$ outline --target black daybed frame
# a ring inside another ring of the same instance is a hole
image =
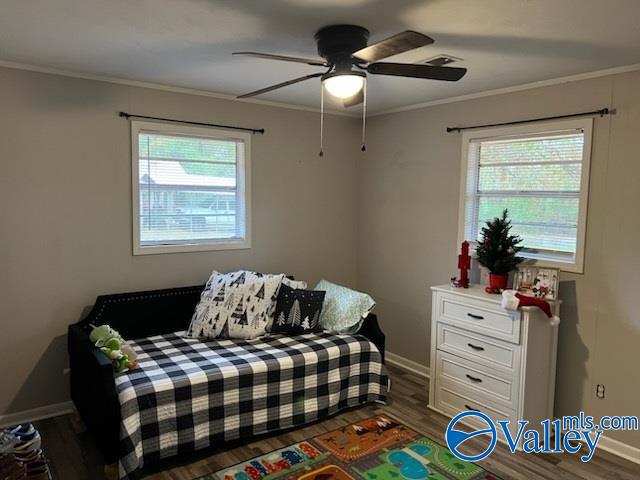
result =
[[[103,456],[106,464],[116,463],[119,457],[120,408],[115,385],[113,368],[109,359],[89,341],[90,324],[97,325],[108,324],[120,332],[124,338],[135,339],[164,334],[187,329],[204,285],[99,296],[88,316],[68,329],[68,345],[71,375],[71,398]],[[369,313],[359,333],[374,343],[381,353],[384,361],[385,337],[374,314]]]

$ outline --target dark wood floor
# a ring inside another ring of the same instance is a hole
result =
[[[200,457],[185,465],[175,465],[163,471],[149,475],[146,479],[159,480],[189,480],[290,444],[380,413],[389,414],[436,440],[442,442],[448,419],[427,409],[428,383],[425,379],[399,369],[391,368],[392,390],[389,403],[385,406],[374,405],[348,411],[316,424],[289,432],[255,440],[250,443],[236,444],[211,453],[204,458]],[[583,463],[575,455],[542,455],[512,454],[501,444],[480,465],[505,479],[529,480],[534,479],[565,480],[584,480],[605,479],[640,480],[640,466],[602,451],[597,452],[591,462]],[[40,421],[37,425],[43,437],[45,451],[51,462],[54,478],[58,480],[105,480],[104,466],[99,455],[92,442],[72,415]]]

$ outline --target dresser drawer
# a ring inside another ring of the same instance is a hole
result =
[[[437,349],[463,358],[499,371],[511,374],[517,371],[519,364],[520,346],[487,337],[479,334],[469,332],[444,323],[437,323]]]
[[[511,313],[504,310],[499,306],[493,303],[470,299],[454,295],[440,294],[438,303],[439,321],[455,325],[496,338],[520,344],[520,312]]]
[[[454,416],[463,411],[475,410],[483,413],[490,417],[495,423],[499,420],[505,420],[516,421],[516,413],[514,410],[492,406],[486,399],[481,396],[470,398],[471,396],[449,388],[445,385],[439,385],[436,394],[436,409],[448,415]]]
[[[498,372],[478,364],[443,351],[437,351],[436,358],[436,375],[438,384],[454,389],[471,393],[475,399],[479,395],[485,395],[494,404],[515,410],[517,408],[518,392],[517,376]]]

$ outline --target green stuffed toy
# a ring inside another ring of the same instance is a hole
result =
[[[116,330],[107,325],[96,326],[92,325],[92,329],[89,338],[112,362],[114,368],[117,373],[121,373],[133,369],[137,367],[137,356],[134,351],[125,341]]]

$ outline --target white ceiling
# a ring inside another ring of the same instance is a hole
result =
[[[249,58],[231,57],[233,51],[253,50],[291,55],[316,56],[313,33],[323,26],[339,23],[353,23],[369,28],[372,42],[406,29],[412,29],[431,35],[437,41],[432,45],[395,57],[393,61],[414,62],[444,53],[465,59],[459,64],[470,70],[458,83],[370,76],[369,93],[370,111],[377,112],[397,107],[631,64],[640,63],[640,0],[183,0],[0,0],[0,60],[97,75],[150,82],[235,95],[316,71],[315,67]],[[310,81],[259,97],[266,100],[306,106],[319,106],[319,79]]]

